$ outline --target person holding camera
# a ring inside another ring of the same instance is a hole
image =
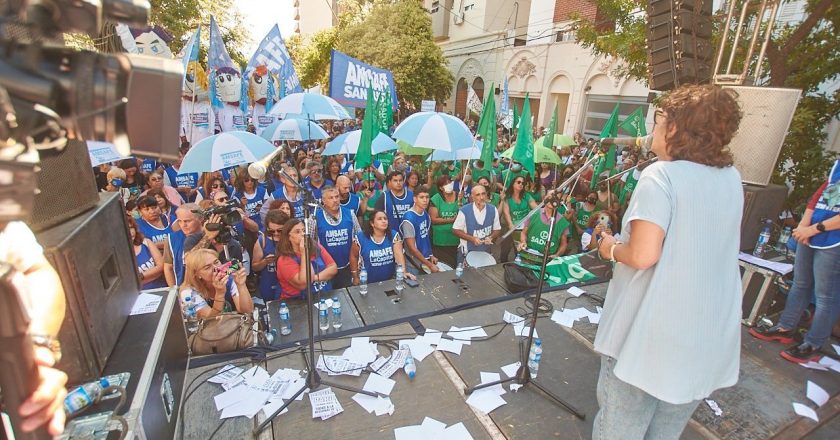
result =
[[[246,286],[247,273],[241,263],[235,262],[222,263],[217,253],[210,249],[196,249],[189,252],[185,255],[186,270],[184,281],[179,290],[179,295],[183,302],[187,296],[191,297],[195,305],[196,315],[199,319],[215,316],[225,312],[235,311],[241,313],[253,313],[254,306],[251,296]]]
[[[187,236],[184,242],[184,251],[188,252],[193,249],[214,249],[223,262],[233,261],[238,263],[243,261],[244,252],[241,243],[234,235],[233,231],[236,224],[241,222],[242,216],[240,210],[229,205],[226,194],[220,191],[213,194],[215,206],[203,211],[198,212],[202,217],[207,219],[203,224],[203,228],[197,233]],[[246,276],[249,269],[245,266]]]

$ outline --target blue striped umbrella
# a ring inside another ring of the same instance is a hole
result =
[[[434,150],[427,160],[428,161],[439,161],[462,160],[473,160],[480,159],[483,145],[483,142],[476,139],[472,147],[459,149],[451,151]]]
[[[233,131],[210,136],[200,141],[190,149],[183,159],[179,172],[183,173],[198,172],[209,172],[256,162],[275,151],[274,145],[261,137],[251,133],[242,131]]]
[[[358,151],[361,135],[361,130],[353,130],[338,136],[327,144],[322,155],[354,154]],[[397,144],[390,137],[380,132],[373,140],[371,147],[373,154],[377,154],[382,152],[397,149]]]
[[[473,147],[474,138],[468,127],[459,119],[446,113],[434,112],[418,112],[405,119],[395,130],[393,137],[414,147],[448,151],[452,151],[463,148]]]
[[[293,140],[298,141],[309,140],[326,139],[328,136],[327,132],[316,123],[305,119],[289,118],[288,119],[278,120],[266,127],[260,135],[263,138],[269,141],[284,141]]]
[[[286,96],[272,106],[269,114],[274,115],[283,115],[289,113],[299,115],[304,118],[313,120],[334,119],[353,119],[343,107],[330,97],[314,93],[293,93]]]

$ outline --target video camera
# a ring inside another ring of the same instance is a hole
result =
[[[0,121],[0,172],[14,169],[18,172],[21,163],[29,164],[34,175],[39,151],[64,148],[68,139],[93,140],[113,143],[122,154],[148,154],[155,150],[154,156],[177,157],[177,148],[181,85],[184,78],[180,61],[125,53],[119,38],[112,30],[114,22],[136,27],[146,27],[150,11],[149,1],[142,0],[0,0]],[[35,192],[34,186],[21,193],[16,178],[13,184],[0,183],[0,199],[6,206],[0,214],[1,221],[26,219],[30,214]],[[78,49],[64,45],[63,33],[85,33],[97,41],[110,43],[99,49],[114,52],[108,54]],[[173,154],[163,154],[168,147]]]
[[[229,243],[232,237],[231,228],[243,220],[239,210],[240,205],[237,200],[232,199],[222,205],[214,206],[206,210],[194,210],[193,212],[202,215],[206,221],[213,215],[220,215],[219,223],[206,223],[205,226],[208,231],[220,231],[215,240],[221,244],[225,244]]]

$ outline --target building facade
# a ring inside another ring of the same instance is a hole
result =
[[[438,107],[461,117],[478,118],[475,114],[467,115],[466,98],[469,85],[480,97],[493,96],[500,101],[505,80],[507,80],[510,102],[521,110],[525,97],[529,99],[535,126],[547,126],[556,107],[558,114],[558,133],[572,134],[579,131],[586,136],[597,137],[617,102],[622,119],[640,106],[648,117],[650,129],[653,122],[647,101],[649,89],[638,81],[621,78],[612,74],[620,60],[595,56],[577,43],[571,28],[573,13],[596,20],[599,16],[596,6],[584,0],[425,0],[424,5],[431,15],[435,39],[443,51],[455,80],[450,99]],[[495,90],[487,96],[492,83]]]

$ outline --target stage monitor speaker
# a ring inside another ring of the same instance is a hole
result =
[[[182,83],[184,74],[181,61],[153,56],[129,55],[131,66],[131,75],[128,88],[129,101],[126,111],[128,130],[128,136],[132,154],[168,160],[177,160],[178,156],[181,110]]]
[[[751,253],[753,250],[766,218],[777,222],[787,195],[787,187],[780,185],[769,185],[765,187],[752,185],[744,185],[744,208],[741,227],[740,246],[741,250]]]
[[[101,193],[99,197],[99,202],[94,209],[49,229],[42,231],[36,235],[48,260],[58,273],[65,292],[67,308],[59,336],[62,343],[63,357],[59,367],[68,374],[71,383],[80,383],[99,376],[108,359],[140,290],[134,253],[127,228],[124,209],[117,193]]]
[[[39,231],[51,227],[80,214],[94,207],[99,202],[99,198],[94,175],[86,142],[77,140],[69,140],[62,150],[53,149],[40,151],[40,171],[37,175],[37,185],[39,192],[35,197],[32,216],[27,223],[33,231]]]
[[[736,91],[743,115],[738,131],[729,144],[729,148],[734,157],[735,165],[740,173],[743,182],[756,185],[765,185],[769,184],[801,94],[800,90],[794,89],[741,86],[724,86]]]

